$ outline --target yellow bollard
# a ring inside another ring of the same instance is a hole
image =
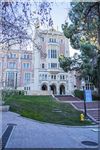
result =
[[[84,119],[84,114],[82,112],[80,115],[80,121],[82,121],[83,123]]]

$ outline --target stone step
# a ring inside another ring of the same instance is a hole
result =
[[[4,105],[0,106],[0,112],[5,112],[9,111],[9,107],[11,106],[8,105]]]
[[[79,101],[81,100],[76,97],[71,96],[73,95],[64,95],[66,96],[62,95],[60,96],[58,95],[54,96],[59,99],[61,101]]]

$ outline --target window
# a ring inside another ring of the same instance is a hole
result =
[[[50,50],[48,50],[48,58],[50,58]]]
[[[8,53],[8,58],[16,58],[16,54],[14,54],[10,53],[9,55]]]
[[[45,68],[44,63],[42,65],[42,69]]]
[[[40,76],[40,80],[47,80],[47,74],[43,74]],[[42,77],[42,78],[41,79],[41,77]]]
[[[56,75],[54,75],[54,79],[56,79]]]
[[[49,38],[49,42],[51,42],[51,38]]]
[[[53,79],[53,75],[51,75],[51,79]]]
[[[30,87],[24,87],[24,90],[30,90]]]
[[[17,84],[16,80],[17,82],[17,77],[15,72],[7,72],[6,77],[7,81],[7,85],[8,87],[12,87],[17,86],[14,84]]]
[[[48,58],[57,58],[57,50],[56,50],[50,49],[52,50],[48,50]]]
[[[60,80],[64,80],[65,78],[65,76],[64,75],[60,75]]]
[[[57,58],[57,51],[55,50],[51,50],[51,58]]]
[[[47,74],[42,74],[40,77],[40,81],[41,79],[42,76],[42,80],[47,80]]]
[[[56,79],[56,75],[51,75],[51,79]]]
[[[42,74],[42,80],[44,80],[44,74]]]
[[[8,62],[8,67],[9,69],[13,69],[16,68],[16,63],[14,62]]]
[[[41,74],[39,74],[39,80],[41,80]]]
[[[24,87],[24,90],[26,90],[26,87]]]
[[[44,43],[44,37],[41,37],[41,38]]]
[[[47,80],[47,74],[45,74],[45,80]]]
[[[31,73],[25,73],[24,78],[24,80],[26,84],[30,82],[31,77]]]
[[[24,54],[23,57],[25,60],[27,57],[27,55]]]
[[[48,63],[48,69],[50,69],[50,63]]]
[[[61,39],[61,43],[63,43],[63,39]]]
[[[12,57],[15,58],[16,58],[16,54],[12,54]]]
[[[93,90],[94,90],[94,85],[92,84],[90,84],[90,89]]]
[[[49,42],[52,43],[56,43],[56,39],[50,38],[49,37]]]
[[[65,79],[65,76],[63,74],[63,79]]]
[[[31,55],[27,54],[23,54],[22,57],[24,59],[30,59],[31,57]]]
[[[57,63],[50,63],[52,64],[48,63],[48,69],[53,68],[57,68]]]
[[[30,63],[23,63],[23,68],[25,69],[29,69],[30,67]]]
[[[62,75],[60,75],[60,79],[62,80]]]
[[[51,68],[57,68],[57,63],[51,63]]]
[[[56,43],[56,39],[54,39],[54,43]]]

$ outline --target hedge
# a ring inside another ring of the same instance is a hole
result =
[[[76,89],[74,92],[74,96],[79,98],[83,100],[84,98],[84,92],[81,90]],[[96,93],[92,92],[92,99],[95,100],[100,100],[100,95],[99,97]]]
[[[7,98],[7,97],[15,95],[24,95],[24,91],[22,90],[23,91],[19,90],[2,90],[2,100],[4,100],[4,102]]]

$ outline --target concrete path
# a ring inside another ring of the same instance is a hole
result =
[[[74,127],[61,125],[57,125],[46,123],[42,123],[38,121],[33,120],[22,117],[19,115],[15,113],[9,112],[3,112],[2,115],[2,119],[0,122],[0,130],[2,127],[2,135],[5,130],[6,130],[7,126],[7,124],[12,123],[16,124],[16,126],[14,128],[6,145],[6,148],[47,148],[89,148],[89,150],[92,148],[97,148],[97,146],[87,146],[82,144],[81,142],[84,141],[90,141],[98,143],[98,126],[80,127]],[[0,136],[2,136],[1,134]]]

